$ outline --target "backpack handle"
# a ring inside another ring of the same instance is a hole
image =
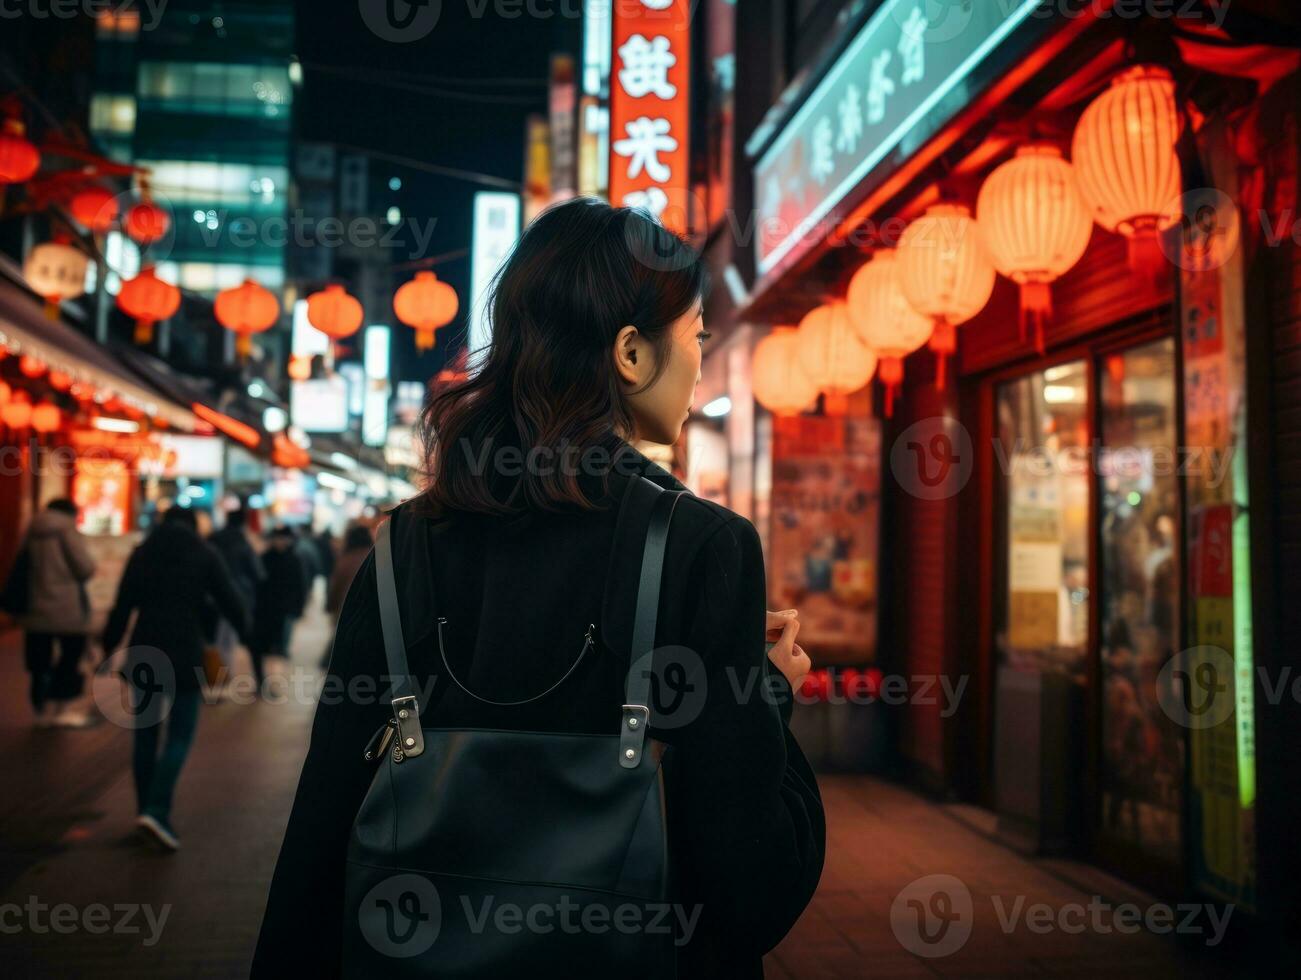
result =
[[[635,495],[630,504],[651,509],[643,552],[632,634],[630,662],[620,728],[619,761],[624,768],[636,768],[641,762],[650,714],[652,660],[665,552],[672,515],[682,491],[668,492],[646,477],[638,477],[626,491]],[[399,749],[407,758],[422,754],[425,747],[415,689],[407,661],[392,554],[391,517],[380,525],[375,546],[375,557],[380,618],[393,697],[392,702]]]

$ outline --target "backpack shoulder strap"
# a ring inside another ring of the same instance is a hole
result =
[[[681,493],[667,491],[645,477],[638,477],[629,486],[627,492],[635,495],[628,503],[638,509],[649,508],[650,514],[642,556],[635,607],[626,691],[627,702],[623,705],[620,738],[620,764],[626,768],[636,768],[641,761],[650,714],[653,655],[664,560],[671,518]]]
[[[623,705],[619,749],[621,766],[635,769],[641,762],[650,715],[652,663],[665,552],[672,513],[682,492],[669,492],[644,477],[638,477],[627,490],[635,495],[629,504],[650,510],[638,584],[626,689],[627,702]],[[380,615],[398,742],[406,757],[421,755],[425,747],[414,684],[408,668],[392,555],[391,532],[393,516],[379,527],[375,548],[375,557]]]
[[[420,755],[425,748],[414,683],[409,672],[397,593],[392,553],[391,528],[396,517],[392,514],[379,528],[375,546],[375,557],[378,598],[381,622],[398,744],[407,757]]]

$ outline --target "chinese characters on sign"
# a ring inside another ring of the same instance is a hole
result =
[[[673,232],[686,232],[688,223],[688,112],[690,41],[690,0],[629,0],[614,7],[613,49],[614,53],[610,100],[610,153],[609,198],[614,205],[643,208]]]
[[[886,0],[757,161],[754,173],[759,205],[758,272],[764,276],[803,242],[812,243],[820,236],[810,234],[829,212],[906,138],[919,143],[945,124],[975,93],[960,88],[979,64],[1038,7],[1039,0],[1007,0],[1001,3],[934,4],[921,0]]]

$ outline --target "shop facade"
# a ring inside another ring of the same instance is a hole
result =
[[[1018,848],[1085,859],[1166,896],[1198,892],[1274,919],[1295,907],[1294,869],[1258,859],[1285,839],[1290,780],[1280,754],[1296,730],[1296,705],[1276,694],[1285,667],[1286,571],[1295,566],[1296,493],[1279,481],[1296,470],[1297,247],[1288,230],[1296,208],[1298,75],[1296,53],[1268,43],[1269,5],[1221,23],[1122,17],[1109,5],[949,5],[890,0],[842,17],[845,28],[768,113],[749,140],[738,206],[754,200],[753,285],[727,314],[754,344],[846,296],[863,265],[899,248],[919,219],[966,211],[986,236],[1020,231],[994,227],[983,198],[1000,166],[1030,154],[1068,161],[1088,150],[1077,137],[1089,108],[1136,73],[1171,87],[1178,116],[1175,171],[1147,161],[1103,160],[1121,190],[1141,177],[1168,191],[1148,230],[1096,224],[1075,260],[1017,281],[1001,274],[978,311],[961,318],[945,371],[927,345],[907,356],[888,412],[881,384],[778,417],[758,407],[748,430],[754,447],[722,483],[734,497],[748,497],[769,546],[771,598],[802,605],[774,537],[811,524],[778,503],[781,481],[833,433],[824,472],[842,487],[860,478],[864,515],[846,522],[862,540],[831,546],[831,558],[861,555],[863,573],[842,561],[839,609],[859,603],[880,613],[849,628],[874,634],[824,658],[961,691],[960,699],[908,697],[896,713],[892,748],[900,770],[920,787],[987,808],[999,836]],[[707,361],[707,398],[746,386]],[[874,469],[855,477],[854,445],[876,455]],[[1160,114],[1140,98],[1135,123],[1161,128]],[[820,543],[801,541],[807,576],[817,570]],[[727,360],[732,339],[709,358]],[[846,103],[859,113],[845,131]]]

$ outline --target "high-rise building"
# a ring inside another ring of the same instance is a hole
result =
[[[97,20],[96,88],[91,107],[91,131],[114,157],[148,170],[148,192],[171,213],[174,229],[145,256],[157,264],[159,274],[192,294],[211,296],[250,277],[278,294],[285,285],[285,251],[294,234],[287,210],[291,144],[291,114],[295,85],[294,6],[290,1],[222,2],[215,0],[174,0],[163,7],[104,11]],[[206,344],[203,336],[172,336],[171,344]]]

